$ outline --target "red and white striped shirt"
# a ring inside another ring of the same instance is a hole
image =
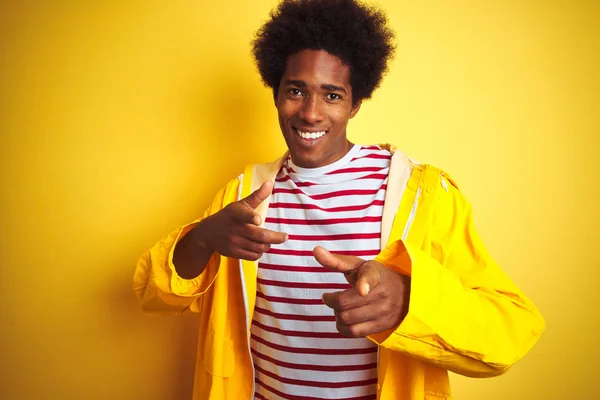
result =
[[[350,287],[341,273],[333,272],[319,265],[312,255],[312,249],[319,244],[334,253],[354,255],[364,259],[372,259],[379,253],[382,211],[391,157],[391,153],[376,146],[355,146],[342,159],[328,166],[313,169],[297,168],[288,157],[277,176],[264,228],[288,233],[288,242],[274,246],[260,258],[258,265],[257,299],[251,330],[251,348],[256,377],[255,399],[276,399],[309,400],[319,399],[370,400],[376,398],[377,369],[377,346],[367,339],[346,338],[337,332],[333,311],[322,303],[322,293],[340,291]]]

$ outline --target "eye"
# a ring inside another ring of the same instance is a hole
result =
[[[288,90],[288,93],[294,97],[298,97],[302,96],[302,91],[296,88],[292,88]]]
[[[326,99],[329,100],[340,100],[341,98],[341,96],[335,93],[329,93],[326,95]]]

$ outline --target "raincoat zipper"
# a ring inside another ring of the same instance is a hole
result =
[[[410,231],[411,226],[416,214],[418,206],[418,202],[422,189],[419,187],[417,190],[417,192],[411,208],[411,211],[408,218],[403,232],[402,239],[404,241],[406,240]],[[380,345],[377,348],[377,371],[379,371],[380,351]],[[378,389],[377,398],[380,398],[380,385],[379,381],[377,385]]]
[[[417,190],[415,198],[404,230],[403,232],[402,239],[404,242],[407,238],[411,227],[417,210],[419,197],[423,189],[419,187]]]
[[[244,276],[243,264],[241,259],[239,259],[240,276],[244,306],[246,319],[246,332],[250,332],[251,324],[249,317],[248,297],[247,292]],[[254,400],[255,388],[255,370],[252,359],[251,350],[250,337],[247,333],[248,354],[250,358],[251,362],[252,372],[252,389],[251,393],[250,400]],[[238,201],[242,200],[242,190],[244,173],[237,177],[240,182],[238,190]]]

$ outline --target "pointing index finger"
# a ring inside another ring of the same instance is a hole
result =
[[[350,273],[365,262],[363,259],[353,256],[333,254],[326,249],[320,246],[318,246],[313,249],[313,254],[316,260],[323,266],[336,271],[344,273]]]
[[[322,300],[324,304],[335,311],[342,311],[364,306],[370,303],[370,300],[364,297],[357,293],[356,289],[347,289],[342,291],[329,293],[324,293],[322,296]]]
[[[280,244],[285,242],[288,238],[288,234],[283,232],[279,232],[263,228],[256,226],[251,226],[245,236],[246,238],[259,243],[270,244]]]

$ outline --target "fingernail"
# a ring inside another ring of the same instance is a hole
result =
[[[370,291],[370,286],[368,283],[364,285],[365,290],[365,294],[364,296],[368,295]]]

